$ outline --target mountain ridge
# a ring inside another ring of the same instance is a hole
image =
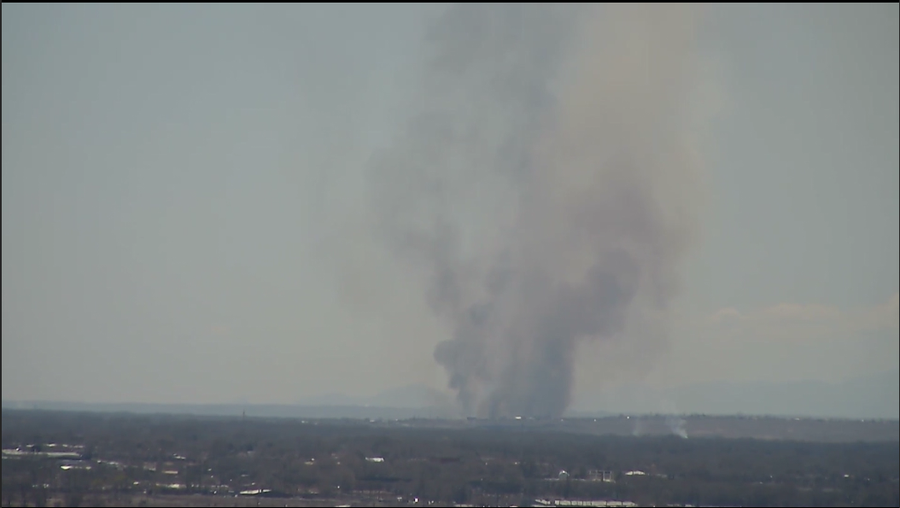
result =
[[[645,413],[652,412],[667,413],[772,415],[794,417],[831,418],[900,419],[900,369],[852,378],[838,382],[814,381],[770,382],[704,382],[658,390],[632,385],[581,398],[572,407],[602,407],[615,413]]]
[[[657,390],[638,385],[631,385],[593,394],[576,400],[566,415],[570,417],[602,417],[614,414],[662,414],[763,415],[790,417],[855,419],[900,419],[900,369],[831,383],[822,381],[773,382],[708,382]],[[293,404],[230,403],[226,404],[104,403],[53,401],[2,401],[3,409],[37,409],[71,411],[190,414],[216,416],[241,415],[266,417],[313,418],[379,418],[388,419],[460,417],[451,395],[427,386],[407,385],[383,391],[371,396],[354,397],[336,393],[304,398]]]

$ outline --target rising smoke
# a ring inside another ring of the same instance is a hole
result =
[[[400,262],[425,276],[429,304],[452,329],[452,338],[439,344],[433,356],[446,370],[463,412],[485,416],[560,416],[570,403],[575,355],[580,342],[622,335],[630,316],[663,312],[677,289],[679,265],[688,246],[695,240],[700,179],[690,137],[696,117],[688,103],[694,72],[695,12],[687,6],[612,5],[590,6],[468,4],[451,6],[429,33],[426,62],[414,117],[388,152],[379,155],[370,175],[376,227]]]
[[[678,436],[684,439],[688,438],[686,427],[686,421],[678,416],[670,415],[665,418],[666,425],[673,434]]]

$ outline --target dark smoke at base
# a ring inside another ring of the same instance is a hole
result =
[[[586,6],[469,4],[452,6],[430,32],[428,54],[416,115],[388,152],[380,155],[370,174],[375,226],[400,262],[425,276],[429,304],[452,330],[453,338],[439,344],[433,356],[446,370],[464,413],[482,416],[560,416],[570,403],[575,358],[579,342],[622,335],[630,316],[662,313],[677,288],[678,266],[695,233],[699,177],[687,133],[694,127],[690,108],[684,108],[692,69],[693,12],[686,6]]]

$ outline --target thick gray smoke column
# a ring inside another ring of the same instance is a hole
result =
[[[519,415],[559,416],[569,404],[575,351],[580,341],[622,334],[630,312],[661,312],[676,289],[678,265],[694,234],[697,177],[686,133],[693,119],[685,101],[692,73],[693,13],[686,6],[586,6],[469,4],[451,7],[429,36],[429,56],[416,115],[389,152],[380,156],[371,174],[376,226],[402,262],[426,276],[428,301],[453,330],[453,338],[438,345],[434,358],[445,367],[464,411],[489,416]]]

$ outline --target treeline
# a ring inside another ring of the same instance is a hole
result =
[[[36,456],[3,461],[3,504],[44,505],[50,497],[64,499],[67,505],[78,504],[100,493],[123,505],[136,493],[163,494],[168,490],[154,486],[167,481],[184,485],[183,491],[213,495],[225,484],[232,492],[261,487],[279,495],[332,497],[386,494],[449,503],[530,504],[536,497],[627,500],[646,505],[679,504],[749,506],[900,506],[898,443],[826,443],[662,437],[591,436],[547,430],[485,429],[404,427],[355,421],[307,421],[60,413],[3,410],[2,448],[51,443],[81,445],[93,468],[62,471],[56,461]],[[614,483],[588,481],[591,470],[612,470]],[[166,476],[165,469],[174,469],[177,474]]]

